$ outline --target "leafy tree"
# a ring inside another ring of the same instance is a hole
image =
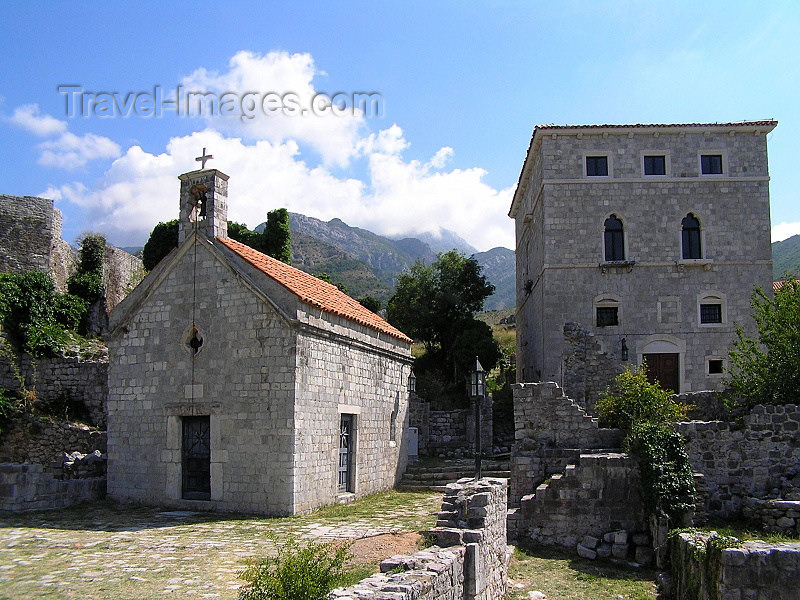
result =
[[[90,307],[101,299],[104,295],[103,266],[105,254],[106,242],[104,237],[100,235],[87,235],[80,241],[79,262],[75,272],[67,279],[67,289],[68,293],[84,300],[87,306],[79,327],[79,332],[85,335],[89,328],[88,313]]]
[[[431,266],[419,261],[398,278],[396,291],[386,306],[390,322],[425,346],[428,356],[416,366],[420,371],[435,370],[459,388],[476,355],[486,370],[493,368],[499,357],[499,352],[490,327],[476,320],[473,315],[482,308],[484,301],[494,292],[494,287],[481,273],[481,268],[477,261],[454,250],[439,254]]]
[[[279,208],[268,212],[266,224],[263,233],[265,246],[263,252],[287,264],[290,264],[291,254],[291,245],[290,218],[287,209],[283,208]]]
[[[367,295],[359,298],[357,300],[360,304],[372,312],[376,313],[380,310],[382,305],[380,300],[371,296]]]
[[[770,299],[760,288],[755,290],[751,302],[758,331],[758,339],[748,338],[741,327],[736,327],[737,338],[729,354],[731,379],[730,386],[741,403],[748,407],[758,404],[782,404],[795,403],[800,395],[800,281],[788,280]]]
[[[277,209],[267,213],[267,220],[264,230],[260,233],[248,229],[247,225],[233,221],[228,221],[228,236],[258,251],[269,255],[288,264],[290,260],[290,242],[289,215],[287,209]],[[179,220],[175,219],[165,223],[159,222],[152,231],[142,251],[142,258],[145,269],[151,271],[170,251],[178,246],[179,228]]]
[[[179,227],[179,223],[178,218],[167,222],[159,222],[152,231],[142,251],[142,259],[145,270],[150,271],[174,248],[178,247]]]

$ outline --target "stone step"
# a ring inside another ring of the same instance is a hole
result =
[[[463,477],[470,477],[474,475],[474,469],[455,472],[438,472],[412,473],[406,472],[402,480],[427,481],[434,481],[446,479],[454,481]],[[483,477],[489,477],[510,478],[510,470],[490,470],[482,469],[481,472]]]

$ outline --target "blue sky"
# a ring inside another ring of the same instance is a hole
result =
[[[769,137],[773,240],[800,233],[800,213],[794,181],[796,140],[800,139],[799,108],[800,2],[564,2],[300,2],[82,3],[60,4],[21,2],[3,4],[0,92],[0,194],[51,196],[64,214],[64,238],[71,242],[84,231],[100,231],[117,245],[141,245],[156,222],[177,217],[177,174],[193,169],[204,145],[216,158],[208,164],[230,174],[229,217],[255,227],[269,211],[280,206],[326,220],[334,217],[390,236],[450,228],[482,251],[498,245],[513,247],[513,223],[506,215],[533,128],[536,123],[572,124],[718,122],[776,118],[780,123]],[[118,100],[152,93],[156,85],[167,98],[178,88],[222,94],[294,94],[304,103],[317,93],[379,93],[382,116],[257,114],[251,119],[214,114],[179,116],[168,109],[160,116],[118,111],[68,115],[64,85],[79,85],[86,99],[116,92]]]

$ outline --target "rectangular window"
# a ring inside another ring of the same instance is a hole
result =
[[[723,374],[723,359],[710,359],[708,362],[708,374]]]
[[[596,312],[596,317],[597,327],[618,326],[618,307],[597,307]]]
[[[722,323],[722,308],[721,304],[700,304],[700,322],[703,324],[709,324]]]
[[[605,156],[586,156],[586,176],[608,176],[608,158]]]
[[[701,155],[701,174],[723,174],[722,155],[720,154],[709,154],[707,155]]]
[[[650,156],[644,156],[644,175],[666,175],[666,161],[664,155],[652,155]]]

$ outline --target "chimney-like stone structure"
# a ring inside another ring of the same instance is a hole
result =
[[[186,173],[179,176],[181,182],[180,195],[179,244],[183,242],[195,229],[201,234],[210,239],[219,238],[227,238],[227,193],[229,176],[216,169],[207,169]]]

